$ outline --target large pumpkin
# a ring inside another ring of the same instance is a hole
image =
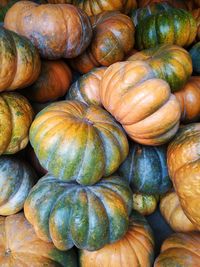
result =
[[[19,94],[15,93],[7,92],[9,93],[0,93],[0,119],[1,123],[0,124],[0,154],[13,154],[24,148],[27,144],[29,140],[29,128],[32,122],[33,116],[33,111],[31,106],[26,98]]]
[[[80,267],[90,267],[88,266],[97,267],[109,267],[115,265],[115,267],[151,267],[153,263],[154,255],[154,241],[152,231],[149,225],[144,217],[136,212],[132,212],[130,218],[129,227],[128,231],[124,237],[119,241],[112,244],[107,245],[103,248],[97,251],[92,252],[84,250],[80,251]]]
[[[65,252],[60,251],[54,247],[52,243],[47,243],[39,239],[36,235],[33,228],[25,218],[23,213],[18,214],[5,217],[0,217],[0,245],[1,249],[0,258],[0,267],[23,267],[27,266],[32,267],[40,267],[44,266],[51,267],[77,267],[77,260],[75,252],[73,250]]]
[[[135,28],[133,23],[131,19],[127,16],[118,12],[104,12],[100,14],[91,18],[94,34],[91,43],[89,47],[85,52],[75,59],[71,60],[71,65],[77,70],[82,73],[85,73],[91,70],[95,67],[104,66],[108,66],[118,61],[123,60],[126,55],[133,48],[135,40],[134,33],[135,35]]]
[[[128,58],[128,60],[144,60],[152,67],[155,74],[157,78],[165,79],[169,84],[172,92],[176,91],[182,88],[191,75],[192,73],[192,63],[191,58],[188,52],[184,49],[178,46],[174,45],[162,45],[157,47],[149,49],[144,50],[135,54]]]
[[[31,126],[30,133],[30,141],[42,166],[56,177],[63,180],[68,181],[76,180],[80,184],[94,184],[103,176],[107,176],[115,172],[119,166],[124,160],[128,153],[128,142],[125,134],[121,128],[108,113],[98,106],[90,106],[78,101],[62,101],[52,104],[41,111],[36,117]]]
[[[137,211],[141,214],[146,216],[151,214],[156,210],[158,201],[159,201],[159,195],[152,195],[140,193],[133,193],[133,209]]]
[[[192,233],[176,233],[167,238],[162,245],[161,252],[159,256],[157,258],[154,264],[154,267],[199,267],[200,265],[200,233],[196,232]]]
[[[200,165],[199,161],[200,153],[199,155],[200,143],[200,123],[194,123],[181,127],[173,141],[169,144],[167,156],[169,172],[170,176],[172,179],[174,186],[179,198],[182,207],[184,212],[191,222],[195,224],[200,230],[200,213],[199,215],[200,204],[199,200],[200,196],[200,183],[199,179]]]
[[[24,209],[26,218],[33,225],[38,237],[47,242],[52,241],[57,248],[61,250],[67,250],[74,246],[82,249],[93,250],[99,249],[108,243],[112,243],[120,239],[126,232],[128,228],[129,215],[132,209],[132,193],[127,183],[122,178],[115,176],[103,179],[98,183],[92,186],[83,186],[76,183],[66,183],[55,178],[50,175],[46,175],[33,187],[25,203]]]
[[[197,43],[191,48],[189,52],[192,59],[193,69],[195,73],[200,74],[200,42]]]
[[[169,85],[163,80],[155,78],[155,75],[151,67],[145,61],[141,61],[131,61],[115,63],[106,70],[102,79],[100,94],[102,104],[122,125],[129,136],[138,143],[149,145],[159,145],[165,143],[174,136],[179,126],[179,121],[181,113],[179,104],[174,95],[171,94]]]
[[[43,58],[54,59],[63,57],[66,58],[70,58],[75,57],[82,53],[90,43],[92,35],[92,28],[88,16],[81,10],[71,5],[62,4],[56,5],[47,4],[41,5],[28,1],[19,1],[10,8],[6,15],[4,22],[5,27],[29,38],[32,42],[39,50]],[[75,28],[77,32],[73,32]]]

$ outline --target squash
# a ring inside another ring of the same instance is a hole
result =
[[[29,140],[29,128],[32,122],[33,118],[33,112],[32,108],[27,99],[18,93],[7,92],[0,94],[0,122],[1,120],[0,127],[0,155],[5,154],[13,154],[25,148]]]
[[[178,129],[179,125],[179,121],[181,113],[180,106],[175,96],[171,94],[169,85],[163,80],[156,78],[152,68],[145,61],[141,61],[131,61],[115,63],[109,67],[105,72],[102,79],[100,94],[101,101],[103,105],[122,125],[129,137],[139,143],[149,145],[160,145],[166,143],[174,136]]]
[[[49,174],[47,174],[33,187],[25,203],[24,208],[25,215],[29,222],[33,225],[38,237],[47,242],[53,242],[56,247],[61,250],[67,250],[75,246],[79,248],[93,251],[101,248],[106,244],[115,242],[123,237],[128,229],[129,218],[132,208],[132,193],[126,181],[117,176],[112,176],[103,179],[93,186],[83,186],[73,182],[70,183],[58,180]]]
[[[156,77],[165,80],[169,83],[172,92],[179,90],[183,87],[191,75],[192,73],[192,62],[189,53],[184,49],[178,46],[172,45],[162,45],[157,47],[149,49],[144,50],[140,52],[136,53],[129,58],[130,61],[135,60],[144,60],[152,67]]]
[[[141,214],[145,216],[152,214],[156,209],[157,208],[157,204],[159,200],[159,195],[149,195],[141,193],[133,193],[133,209],[137,211]]]
[[[166,153],[166,148],[162,146],[156,147],[145,146],[131,142],[128,156],[119,168],[118,173],[123,177],[128,180],[133,192],[138,192],[146,194],[161,194],[167,192],[171,186],[171,182],[168,175]]]
[[[200,187],[199,176],[200,166],[199,162],[200,134],[200,123],[193,123],[185,126],[181,127],[176,136],[168,146],[167,159],[168,163],[169,173],[180,201],[182,207],[184,212],[188,218],[194,225],[200,229],[199,199],[200,195]]]
[[[0,51],[1,63],[2,67],[0,69],[0,92],[13,90],[23,88],[31,84],[38,78],[40,71],[40,62],[39,53],[27,38],[18,35],[11,31],[7,30],[0,26]]]
[[[186,47],[192,44],[195,39],[197,32],[197,27],[196,22],[192,15],[188,12],[182,9],[171,9],[167,11],[163,11],[157,14],[152,15],[146,18],[139,23],[136,28],[136,47],[140,50],[146,49],[148,48],[152,48],[160,44],[175,44],[179,46]]]
[[[45,59],[42,63],[41,71],[40,75],[35,83],[24,90],[23,89],[23,93],[29,100],[41,103],[55,100],[65,95],[65,94],[69,88],[70,84],[72,80],[72,76],[71,71],[67,65],[61,60],[50,61]]]
[[[66,58],[72,58],[77,56],[85,50],[91,41],[92,33],[92,28],[88,16],[81,10],[75,7],[75,6],[63,4],[57,5],[46,4],[42,5],[37,4],[30,1],[19,1],[10,8],[7,13],[4,22],[4,27],[15,32],[27,37],[38,48],[40,53],[43,58],[51,59]],[[76,34],[74,34],[74,29],[76,29]]]
[[[200,74],[200,62],[199,64],[200,60],[200,42],[197,43],[191,48],[189,52],[192,59],[193,69],[194,72],[198,74]]]
[[[11,215],[7,217],[0,217],[0,237],[1,235],[0,244],[1,249],[0,260],[0,266],[15,267],[20,267],[27,266],[32,267],[40,267],[44,266],[53,267],[59,266],[60,267],[77,267],[77,258],[74,250],[63,252],[58,250],[50,243],[46,243],[38,238],[35,233],[33,228],[28,222],[25,218],[23,212],[15,215]]]
[[[196,40],[199,41],[200,41],[200,8],[192,10],[192,14],[196,21],[197,25],[197,33]]]
[[[183,88],[179,91],[175,93],[175,95],[180,103],[182,112],[181,113],[181,121],[185,123],[194,122],[194,121],[198,121],[200,117],[200,77],[196,76],[192,76]]]
[[[188,7],[188,2],[191,2],[187,0],[138,0],[138,6],[141,7],[147,7],[145,6],[151,5],[157,3],[166,3],[170,5],[175,8],[181,8],[187,10],[189,6]]]
[[[105,67],[100,67],[102,68],[97,68],[80,77],[76,82],[74,82],[70,88],[67,93],[66,99],[71,100],[76,100],[81,101],[86,104],[90,105],[92,104],[101,106],[100,93],[100,83],[103,75],[106,69]]]
[[[194,233],[176,233],[167,238],[162,245],[161,252],[159,256],[157,258],[154,264],[154,267],[169,267],[167,266],[174,267],[199,267],[200,257],[200,233],[196,232],[192,232]]]
[[[82,73],[86,73],[90,71],[95,67],[104,66],[108,66],[118,61],[122,61],[129,52],[133,48],[135,40],[134,36],[135,32],[135,28],[133,23],[131,19],[127,16],[118,12],[104,12],[96,16],[91,17],[92,24],[94,33],[91,44],[87,50],[82,54],[76,58],[70,61],[73,68],[78,71]]]
[[[79,101],[61,101],[53,103],[38,113],[30,128],[30,142],[43,168],[47,170],[56,177],[65,181],[71,181],[76,180],[79,184],[90,185],[96,183],[103,176],[107,176],[115,172],[119,166],[125,159],[128,153],[128,142],[125,134],[121,128],[107,112],[100,107],[94,105],[88,106]]]
[[[92,252],[84,250],[81,250],[79,259],[80,263],[80,267],[90,267],[88,266],[97,267],[101,267],[99,266],[108,267],[113,266],[113,264],[117,267],[131,267],[129,266],[137,267],[142,266],[147,267],[151,267],[153,263],[154,255],[154,240],[151,228],[147,222],[144,217],[136,212],[132,212],[130,218],[129,227],[128,231],[124,237],[116,243],[107,245],[103,248],[97,251]]]

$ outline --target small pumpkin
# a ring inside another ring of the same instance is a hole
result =
[[[0,154],[13,154],[25,148],[29,140],[29,129],[33,119],[33,112],[32,108],[27,99],[18,93],[7,92],[0,94],[0,122],[1,120],[0,127]]]
[[[200,8],[192,10],[192,14],[196,21],[197,25],[197,31],[196,40],[199,41],[200,41]]]
[[[137,211],[141,214],[145,216],[152,214],[156,209],[157,208],[157,204],[159,200],[159,195],[151,195],[140,193],[133,193],[133,209]]]
[[[42,57],[49,59],[68,58],[72,58],[77,56],[83,52],[90,43],[92,35],[92,28],[88,16],[81,10],[72,5],[62,4],[56,5],[46,4],[40,5],[30,1],[19,1],[10,8],[5,16],[4,27],[17,33],[27,37],[39,50]],[[76,29],[76,34],[74,34],[74,29]]]
[[[98,250],[108,243],[112,243],[122,238],[128,229],[129,218],[132,208],[132,193],[126,181],[116,176],[112,176],[103,179],[93,186],[83,186],[76,183],[67,183],[59,180],[47,174],[33,187],[25,203],[24,207],[25,215],[29,222],[33,225],[38,237],[47,242],[53,242],[56,247],[61,250],[67,250],[75,246],[81,249],[94,250]]]
[[[80,257],[79,259],[80,263],[80,267],[86,267],[90,266],[97,267],[101,266],[105,267],[109,267],[115,264],[115,267],[128,267],[132,266],[137,267],[141,266],[150,267],[152,266],[154,257],[154,240],[151,228],[147,222],[144,217],[136,212],[132,212],[130,216],[129,227],[128,231],[124,237],[119,241],[112,244],[107,245],[103,248],[97,251],[92,252],[84,250],[80,251]]]
[[[189,52],[192,59],[193,71],[198,74],[200,74],[200,62],[199,64],[200,60],[200,42],[197,43],[191,48]]]

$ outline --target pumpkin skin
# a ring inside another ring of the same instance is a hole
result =
[[[199,149],[200,123],[193,123],[187,125],[180,128],[176,136],[173,140],[168,147],[167,157],[169,173],[174,185],[177,194],[184,212],[188,218],[194,225],[200,229],[199,203],[200,190],[199,175],[200,166],[199,161]]]
[[[66,58],[72,58],[77,56],[83,52],[90,43],[92,35],[92,28],[88,16],[81,10],[71,5],[62,4],[56,5],[47,4],[41,5],[28,1],[20,1],[12,6],[7,13],[4,22],[4,27],[22,35],[27,37],[38,49],[43,58],[51,59]],[[76,29],[76,34],[74,34],[74,29]]]
[[[175,93],[175,95],[180,103],[182,112],[181,113],[181,121],[185,123],[194,122],[194,121],[198,121],[200,117],[200,77],[196,76],[192,76],[183,88],[179,91]]]
[[[89,105],[96,105],[101,106],[100,93],[100,83],[103,75],[106,69],[105,67],[100,67],[102,68],[97,68],[80,77],[77,81],[73,83],[69,90],[67,94],[66,99],[71,100],[77,100]]]
[[[56,177],[66,181],[71,181],[75,180],[81,184],[87,185],[96,183],[103,176],[108,176],[116,171],[119,166],[125,159],[128,154],[128,142],[125,134],[121,128],[108,113],[98,106],[88,106],[79,101],[60,101],[49,105],[38,114],[32,124],[30,130],[30,141],[42,166]]]
[[[28,131],[33,119],[33,111],[31,106],[26,98],[21,95],[17,93],[6,92],[0,94],[0,118],[1,122],[0,127],[0,155],[5,154],[13,154],[17,152],[26,147],[29,140]]]
[[[29,222],[33,225],[38,237],[47,242],[52,241],[57,248],[61,250],[67,250],[74,246],[82,249],[93,250],[99,249],[108,243],[112,243],[120,239],[125,234],[128,229],[128,225],[129,221],[128,217],[132,209],[132,193],[126,181],[116,176],[105,178],[93,186],[83,186],[76,183],[67,183],[59,180],[47,174],[33,187],[25,203],[24,207],[25,215]]]
[[[197,267],[199,266],[200,258],[200,252],[199,254],[200,248],[200,235],[197,231],[192,233],[176,233],[167,238],[162,245],[161,252],[159,256],[157,258],[154,264],[154,267],[168,267],[166,266],[175,267]]]
[[[25,218],[23,213],[18,213],[20,214],[11,215],[7,217],[0,217],[0,237],[1,235],[0,244],[1,249],[0,260],[0,266],[15,267],[39,267],[43,266],[52,267],[77,267],[77,260],[76,255],[74,250],[63,252],[56,249],[51,243],[47,243],[39,239],[36,235],[33,228]]]
[[[171,94],[169,85],[163,80],[155,78],[155,74],[149,65],[144,61],[138,61],[119,62],[112,65],[106,70],[102,79],[100,94],[102,104],[122,125],[129,137],[139,143],[149,145],[160,145],[165,143],[174,136],[178,129],[180,116],[181,115],[180,106],[174,95]],[[168,111],[173,110],[173,113]]]
[[[133,196],[133,209],[137,211],[141,214],[145,216],[152,214],[156,209],[158,201],[159,201],[159,195],[150,195],[139,193],[134,193]]]
[[[195,73],[200,74],[200,63],[199,65],[200,59],[200,42],[197,43],[191,48],[189,52],[192,59],[193,69]]]
[[[108,66],[116,62],[121,61],[125,58],[126,54],[130,52],[134,45],[135,39],[134,40],[135,29],[134,25],[131,19],[127,16],[118,12],[104,12],[96,16],[91,17],[91,20],[94,34],[90,45],[88,49],[82,54],[76,58],[70,61],[73,68],[78,71],[82,73],[87,73],[95,67],[104,66]]]
[[[143,266],[147,267],[151,267],[153,263],[154,255],[154,240],[151,228],[144,217],[137,212],[133,211],[130,216],[129,228],[128,231],[124,237],[116,243],[107,245],[103,248],[97,251],[92,252],[84,250],[80,251],[80,255],[79,259],[80,263],[80,267],[86,267],[90,266],[97,267],[103,266],[104,267],[111,267],[114,261],[115,267],[128,267],[132,266],[137,267]]]
[[[179,90],[183,87],[191,75],[192,73],[192,62],[189,53],[184,49],[178,46],[172,45],[164,45],[153,48],[144,50],[135,54],[128,58],[128,60],[144,60],[152,67],[156,77],[165,80],[169,83],[172,92]]]
[[[71,71],[67,65],[62,60],[58,60],[52,61],[44,60],[42,63],[41,71],[40,75],[35,83],[31,86],[27,88],[23,91],[23,93],[29,100],[34,101],[40,103],[51,101],[58,99],[60,97],[64,96],[68,89],[72,80],[72,75]]]
[[[161,12],[157,14],[152,15],[143,20],[137,25],[136,30],[136,45],[139,50],[147,49],[148,48],[152,48],[160,44],[175,44],[184,47],[188,47],[195,39],[197,32],[197,27],[196,22],[192,15],[188,12],[182,9],[169,9],[171,10]]]
[[[192,10],[192,14],[196,21],[197,25],[197,33],[196,40],[199,41],[200,39],[200,8]]]

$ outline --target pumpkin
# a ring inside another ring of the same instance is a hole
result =
[[[112,65],[106,70],[102,78],[100,94],[102,104],[122,125],[129,137],[139,143],[149,145],[160,145],[166,143],[174,136],[178,129],[179,125],[179,121],[181,113],[180,106],[175,96],[171,94],[169,85],[163,80],[157,79],[151,67],[144,61],[137,61],[118,62]]]
[[[176,91],[182,88],[192,74],[192,62],[189,53],[184,49],[178,46],[174,45],[162,45],[157,47],[149,49],[144,50],[135,54],[128,58],[129,61],[136,60],[144,60],[152,67],[156,77],[165,80],[169,83],[172,92]]]
[[[192,10],[192,14],[196,21],[197,25],[197,34],[196,38],[198,42],[200,39],[200,8]]]
[[[162,245],[161,252],[159,256],[157,258],[154,264],[154,267],[168,267],[166,266],[175,267],[199,267],[200,257],[200,235],[197,231],[193,233],[176,233],[167,238]]]
[[[83,186],[73,182],[70,183],[61,181],[48,174],[47,174],[33,187],[25,203],[24,207],[25,215],[29,222],[33,225],[37,235],[41,239],[48,242],[52,241],[57,248],[61,250],[67,250],[74,246],[82,249],[95,250],[99,249],[108,243],[112,243],[122,238],[128,229],[129,215],[132,209],[132,193],[126,181],[117,176],[112,176],[103,179],[93,186]]]
[[[148,48],[152,48],[160,44],[175,44],[180,46],[187,47],[194,41],[197,33],[197,27],[196,22],[192,15],[188,12],[182,9],[168,9],[170,10],[160,12],[160,13],[149,16],[143,20],[139,22],[136,28],[136,45],[139,50],[147,49]]]
[[[200,60],[200,42],[197,43],[191,48],[189,52],[192,59],[193,69],[195,73],[200,74],[200,62],[199,64]]]
[[[187,11],[188,7],[188,2],[191,2],[187,0],[186,1],[182,0],[138,0],[138,6],[141,7],[145,7],[149,5],[151,5],[157,3],[166,3],[170,5],[175,8],[179,8],[186,9]]]
[[[19,1],[10,8],[7,13],[4,22],[4,27],[29,38],[38,49],[42,57],[49,59],[57,59],[62,57],[67,58],[75,57],[82,53],[90,43],[92,35],[92,28],[88,16],[81,10],[71,5],[62,4],[56,5],[47,4],[41,5],[28,1]],[[76,33],[74,33],[74,29],[76,29]]]
[[[116,243],[107,245],[100,250],[91,252],[92,251],[81,250],[79,259],[80,263],[80,267],[86,267],[90,266],[95,267],[101,267],[99,266],[108,267],[113,266],[113,262],[116,267],[128,267],[132,266],[137,267],[141,266],[150,267],[152,266],[154,257],[154,240],[151,228],[143,216],[136,212],[132,212],[130,218],[129,227],[128,231],[124,237]]]
[[[182,112],[181,113],[181,121],[185,123],[196,121],[200,118],[200,77],[196,76],[192,76],[183,88],[179,91],[175,93],[175,95],[180,103]]]
[[[0,217],[0,237],[1,235],[0,244],[1,249],[0,260],[0,266],[15,267],[29,266],[30,267],[39,267],[44,266],[53,267],[57,266],[62,267],[77,267],[77,258],[74,250],[72,250],[65,252],[57,250],[51,243],[47,243],[39,239],[36,235],[33,228],[25,218],[23,212],[15,215],[11,215],[7,217]]]
[[[78,0],[80,1],[74,0],[48,0],[48,2],[54,4],[63,3],[72,4],[77,6],[83,10],[90,16],[99,14],[105,11],[112,11],[116,10],[120,11],[124,13],[129,13],[130,10],[137,7],[137,1],[135,0],[114,0],[116,1],[110,0]]]
[[[87,73],[95,67],[104,66],[108,66],[118,61],[122,61],[134,46],[135,38],[134,40],[135,29],[134,25],[131,19],[127,16],[118,12],[104,12],[98,15],[91,18],[94,33],[91,44],[87,50],[82,54],[76,58],[70,61],[73,68],[78,71],[82,73]]]
[[[153,213],[156,210],[157,204],[159,200],[159,195],[149,195],[141,193],[134,193],[133,196],[133,209],[139,212],[140,214],[145,215],[149,215]]]
[[[62,60],[48,61],[50,60],[44,60],[42,63],[41,71],[40,75],[35,83],[31,86],[27,88],[23,91],[23,94],[30,100],[41,103],[58,99],[60,97],[64,96],[67,91],[69,88],[72,78],[71,70],[69,68]]]
[[[57,178],[67,181],[71,181],[76,180],[78,183],[86,185],[96,183],[103,176],[107,176],[115,172],[119,166],[124,160],[128,153],[128,142],[125,134],[121,128],[108,113],[101,108],[95,105],[88,106],[79,101],[61,101],[49,105],[38,114],[32,124],[30,130],[30,142],[42,166]]]
[[[76,100],[81,101],[86,104],[90,105],[92,104],[101,106],[100,93],[100,83],[103,75],[106,69],[105,67],[100,67],[102,68],[97,68],[80,77],[77,81],[73,83],[69,90],[67,94],[66,99],[72,100]]]
[[[169,144],[168,148],[167,157],[169,172],[171,178],[180,201],[182,207],[184,212],[190,221],[196,226],[200,229],[199,201],[200,193],[199,171],[200,169],[199,159],[200,135],[200,123],[193,123],[185,126],[181,127],[173,141]]]
[[[0,122],[1,120],[0,127],[0,154],[13,154],[25,148],[29,140],[29,128],[32,122],[33,116],[33,112],[32,108],[27,99],[18,93],[7,92],[0,94]]]
[[[40,60],[38,52],[28,39],[24,37],[18,35],[11,31],[7,30],[0,26],[0,52],[1,62],[2,66],[0,70],[0,92],[5,91],[13,90],[23,88],[33,83],[37,79],[40,72]]]

